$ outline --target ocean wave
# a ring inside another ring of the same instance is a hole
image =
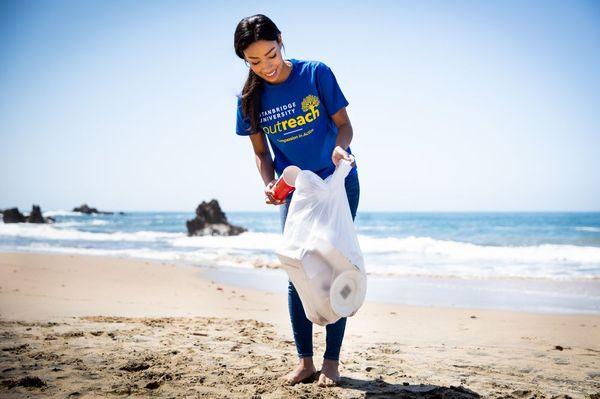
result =
[[[426,259],[408,260],[401,257],[387,257],[382,259],[372,254],[365,253],[366,270],[369,275],[389,277],[410,277],[488,279],[538,279],[561,280],[579,280],[600,279],[597,269],[588,269],[580,267],[572,267],[567,270],[561,265],[544,264],[528,265],[497,262],[474,263],[432,262]],[[30,252],[40,252],[67,253],[88,255],[125,257],[164,261],[183,262],[189,264],[217,267],[262,268],[279,268],[279,263],[277,257],[273,252],[252,251],[234,251],[222,248],[202,249],[191,251],[153,249],[144,247],[121,249],[114,249],[70,247],[62,247],[46,243],[33,243],[26,246],[11,247],[10,250]]]
[[[43,216],[47,217],[49,216],[53,217],[58,216],[87,216],[79,212],[76,212],[64,210],[52,210],[50,211],[45,211],[43,212]]]
[[[24,252],[39,252],[82,255],[117,257],[123,257],[135,259],[144,259],[157,261],[174,262],[183,263],[208,267],[217,267],[221,266],[247,268],[258,268],[262,267],[275,268],[279,267],[275,256],[259,256],[237,255],[223,253],[199,251],[189,252],[155,250],[148,248],[124,249],[82,248],[74,247],[62,247],[54,246],[43,243],[36,243],[28,246],[24,246],[14,247],[13,250]]]
[[[384,256],[404,262],[433,262],[442,261],[448,263],[484,263],[489,262],[507,264],[511,263],[522,264],[572,264],[600,266],[600,247],[547,244],[532,246],[493,246],[446,240],[440,240],[429,237],[381,238],[359,235],[359,240],[362,251],[368,255]],[[0,236],[28,238],[41,240],[131,242],[160,242],[174,248],[184,248],[199,249],[218,248],[230,250],[256,250],[264,252],[275,251],[281,243],[282,238],[281,234],[250,232],[235,236],[189,236],[182,232],[139,231],[133,232],[89,232],[65,227],[78,222],[66,222],[55,225],[21,224],[0,224]],[[95,219],[96,225],[103,225],[109,222]]]
[[[385,262],[380,262],[376,260],[370,260],[368,254],[365,258],[367,273],[374,275],[404,277],[460,278],[471,279],[538,279],[561,280],[593,280],[600,279],[600,275],[597,269],[591,271],[584,268],[573,267],[567,270],[559,265],[544,265],[492,263],[488,262],[484,264],[476,263],[463,263],[459,264],[448,262],[436,264],[424,261],[410,262],[405,262],[401,260],[389,260]]]
[[[109,221],[98,219],[93,219],[91,220],[85,220],[71,221],[57,222],[53,224],[53,227],[58,227],[62,228],[71,227],[75,227],[98,226],[104,226],[109,225]]]
[[[108,225],[109,223],[108,221],[104,220],[95,219],[91,221],[90,224],[94,226],[99,226]]]
[[[530,264],[588,265],[600,267],[600,247],[548,244],[532,246],[493,246],[446,240],[440,240],[429,237],[381,238],[359,235],[359,240],[362,251],[366,254],[410,263],[417,262],[473,263]],[[159,242],[174,249],[181,248],[198,249],[248,250],[264,252],[274,252],[283,240],[281,234],[269,233],[248,232],[235,236],[188,236],[183,232],[138,231],[134,232],[89,232],[65,227],[69,222],[56,224],[0,224],[0,236],[27,238],[42,240],[128,242]],[[97,225],[104,225],[106,221],[96,219]]]
[[[600,227],[584,226],[579,226],[575,227],[575,230],[579,231],[588,232],[600,232]]]
[[[435,239],[430,237],[379,238],[359,234],[359,243],[364,254],[367,271],[374,274],[480,277],[569,278],[600,278],[600,247],[547,244],[531,246],[500,246],[480,245],[456,241]],[[274,252],[283,241],[280,233],[247,232],[237,236],[188,236],[183,232],[165,232],[146,230],[131,232],[90,232],[77,230],[66,225],[76,220],[52,225],[22,224],[0,224],[0,246],[8,250],[44,249],[48,251],[134,257],[165,260],[179,260],[242,267],[271,267],[278,262]]]
[[[260,250],[267,251],[275,251],[280,244],[282,238],[281,234],[248,232],[235,236],[183,236],[169,240],[174,247],[186,248],[223,248]]]
[[[43,240],[90,241],[114,241],[137,242],[148,242],[161,241],[175,248],[211,248],[261,250],[266,251],[275,251],[281,240],[281,234],[248,232],[237,236],[188,236],[183,232],[138,231],[134,232],[90,232],[78,230],[70,227],[82,227],[89,226],[91,222],[68,221],[54,224],[27,224],[23,223],[5,224],[0,224],[0,236],[28,238]],[[95,220],[95,225],[104,225],[109,223],[103,220]]]
[[[183,237],[185,233],[176,233],[152,231],[122,232],[102,233],[104,232],[87,232],[74,229],[61,228],[46,224],[28,224],[17,223],[13,224],[0,224],[0,236],[18,237],[47,240],[66,240],[89,241],[119,241],[142,242],[148,242]]]
[[[411,236],[404,238],[376,238],[360,235],[359,240],[361,248],[365,253],[392,253],[401,254],[407,258],[422,259],[443,259],[447,261],[462,262],[479,262],[494,261],[526,263],[556,263],[565,264],[574,263],[591,264],[600,266],[600,247],[589,247],[570,245],[543,244],[535,246],[487,246],[455,241],[439,240],[428,237],[419,237]]]

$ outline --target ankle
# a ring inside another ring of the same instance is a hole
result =
[[[329,359],[324,358],[323,361],[323,366],[327,366],[338,367],[339,365],[339,360],[335,360]]]
[[[299,365],[306,369],[313,368],[314,368],[313,358],[311,357],[303,357],[299,358]]]

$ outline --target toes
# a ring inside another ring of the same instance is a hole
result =
[[[329,377],[324,374],[320,374],[317,384],[320,387],[332,387],[337,386],[338,383],[339,382]]]
[[[319,377],[319,379],[317,385],[320,387],[326,387],[330,386],[331,381],[332,380],[327,377],[324,375],[322,373]]]
[[[317,384],[319,387],[323,387],[324,385],[324,376],[323,374],[319,374],[319,375],[318,379]]]
[[[281,382],[285,385],[289,385],[291,386],[295,385],[299,383],[307,382],[311,382],[315,380],[316,372],[314,372],[304,377],[303,374],[294,374],[290,375],[290,374],[283,376],[279,378]]]

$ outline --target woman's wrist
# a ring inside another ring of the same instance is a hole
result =
[[[274,178],[270,179],[272,180],[265,180],[265,187],[272,183],[273,182],[277,180]]]

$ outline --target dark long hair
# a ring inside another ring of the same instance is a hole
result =
[[[240,21],[237,26],[234,35],[234,46],[236,54],[246,62],[243,52],[249,45],[258,40],[277,41],[281,33],[273,21],[263,14],[257,14],[245,18]],[[259,131],[259,115],[261,107],[261,97],[264,80],[256,74],[250,68],[248,76],[240,96],[242,101],[242,116],[250,120],[251,133],[255,133]]]

